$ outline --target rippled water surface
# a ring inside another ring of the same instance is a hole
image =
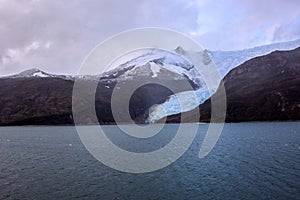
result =
[[[63,126],[57,127],[0,127],[0,199],[68,199],[72,198],[85,199],[135,199],[139,200],[146,199],[300,199],[300,122],[286,122],[284,123],[248,123],[226,124],[216,146],[208,156],[202,159],[198,158],[199,150],[208,125],[199,125],[199,130],[195,140],[189,150],[179,159],[174,163],[167,167],[158,171],[144,174],[132,174],[120,172],[109,168],[93,158],[81,143],[74,127]],[[178,125],[167,125],[162,132],[150,139],[133,139],[121,133],[117,127],[113,126],[104,127],[108,136],[117,145],[127,150],[139,152],[148,152],[162,147],[170,141],[176,132]],[[198,126],[194,124],[187,124],[184,126]]]

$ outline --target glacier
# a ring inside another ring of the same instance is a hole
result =
[[[213,51],[205,50],[215,64],[216,67],[221,77],[224,78],[227,73],[234,68],[250,59],[270,53],[277,50],[291,50],[296,48],[300,46],[300,39],[294,41],[278,43],[251,48],[237,51]],[[211,95],[216,91],[202,88],[195,91],[187,91],[175,94],[170,96],[168,100],[161,104],[152,106],[149,111],[149,114],[146,123],[154,123],[159,120],[167,116],[172,115],[191,110],[195,108],[211,97]],[[180,47],[175,50],[178,54],[185,55],[198,53],[199,57],[203,56],[203,52],[190,52],[186,51]],[[184,102],[181,107],[179,101]],[[192,97],[196,95],[197,99]]]
[[[205,101],[214,93],[215,93],[215,90],[203,89],[197,89],[199,90],[191,91],[186,91],[178,93],[175,94],[170,96],[168,100],[161,104],[153,105],[149,110],[149,115],[146,121],[146,123],[154,123],[159,120],[165,117],[183,112],[186,112],[197,107],[198,105],[203,103]]]

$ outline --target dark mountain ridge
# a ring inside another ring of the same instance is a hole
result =
[[[28,73],[21,73],[21,75],[0,78],[0,125],[49,125],[74,124],[72,112],[72,98],[74,82],[75,78],[71,78],[63,76],[50,75],[44,72],[29,69]],[[94,83],[97,87],[95,97],[95,107],[98,121],[90,120],[90,114],[83,110],[82,111],[83,118],[81,124],[110,124],[115,122],[111,110],[111,96],[118,80],[112,79],[99,80],[101,78],[83,76],[76,78],[83,83],[84,90],[88,91]],[[170,90],[158,84],[146,84],[135,91],[130,100],[129,106],[130,114],[133,120],[139,123],[151,105],[163,103],[169,96],[173,94]],[[181,77],[177,74],[173,74],[168,71],[168,77],[163,73],[166,71],[160,71],[163,78],[147,76],[138,76],[129,80],[122,80],[115,89],[125,91],[130,86],[146,82],[150,83],[157,81],[169,85],[176,85],[174,92],[179,92],[187,90],[184,83],[188,82],[184,76]],[[82,101],[82,109],[85,109],[85,98]],[[38,73],[39,76],[31,75]],[[120,99],[120,106],[123,100]]]

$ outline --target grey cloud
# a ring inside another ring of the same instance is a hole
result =
[[[203,19],[210,18],[214,21],[207,25],[205,20],[200,22],[199,27],[204,26],[203,28],[208,30],[197,37],[200,42],[208,48],[218,50],[234,50],[248,48],[274,42],[287,41],[300,38],[300,35],[297,30],[298,28],[297,23],[291,23],[291,21],[300,20],[298,16],[300,15],[300,1],[296,0],[275,0],[271,1],[253,0],[221,0],[217,3],[212,1],[205,2],[209,5],[204,6],[200,13]],[[278,31],[277,36],[281,31],[281,37],[274,36],[276,28],[281,27]],[[206,8],[210,8],[208,12]]]
[[[92,48],[100,42],[112,35],[128,29],[147,26],[157,26],[171,28],[180,31],[187,30],[196,25],[195,20],[197,16],[196,10],[192,8],[184,9],[185,5],[185,1],[172,1],[174,0],[162,1],[157,0],[147,1],[132,0],[128,1],[104,0],[99,1],[95,0],[83,1],[76,0],[70,1],[51,0],[41,1],[26,1],[8,0],[1,3],[0,10],[0,53],[1,57],[0,70],[0,75],[15,73],[28,68],[37,67],[50,72],[72,74],[76,73],[81,62]],[[35,42],[39,44],[38,48],[27,51],[25,50]],[[15,55],[9,55],[9,51],[15,52]]]
[[[298,17],[291,21],[281,25],[277,27],[276,28],[273,35],[273,41],[275,42],[284,40],[288,39],[292,40],[293,39],[299,39],[300,33],[300,14]]]
[[[66,1],[56,0],[0,0],[0,76],[15,73],[30,68],[37,67],[52,73],[58,73],[75,74],[78,70],[81,62],[92,48],[111,35],[133,28],[152,26],[170,28],[188,34],[203,28],[204,32],[199,36],[192,36],[207,48],[214,49],[234,49],[248,47],[277,40],[287,40],[292,37],[299,37],[299,18],[296,18],[300,13],[298,0],[281,0],[271,1],[254,0],[250,1],[228,0],[221,0],[219,4],[214,1],[198,0],[192,0],[188,2],[184,0],[126,0],[122,1],[112,0],[70,0]],[[266,34],[267,30],[271,30],[272,37],[268,38]],[[198,23],[199,16],[202,17],[202,22],[210,22],[205,24]],[[272,27],[277,27],[273,32]]]

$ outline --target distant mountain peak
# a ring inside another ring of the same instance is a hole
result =
[[[18,74],[17,75],[21,77],[29,77],[33,76],[38,77],[49,77],[53,76],[37,68],[31,68],[33,69],[29,69],[22,72]]]
[[[180,56],[186,52],[180,47],[178,47],[177,50],[182,52],[182,54],[176,52],[159,49],[150,49],[142,54],[127,61],[119,65],[111,70],[106,72],[102,74],[103,79],[115,79],[119,81],[125,79],[131,79],[135,76],[146,77],[152,76],[152,78],[161,77],[167,76],[167,73],[170,77],[177,78],[179,77],[190,80],[191,82],[196,88],[204,86],[203,80],[201,79],[200,74],[191,62]]]
[[[185,50],[180,46],[178,46],[175,50],[175,52],[182,55],[183,53],[184,55]]]
[[[58,75],[47,73],[43,71],[38,68],[33,68],[26,70],[14,75],[10,76],[3,77],[6,78],[40,78],[38,77],[43,78],[51,77],[54,78],[59,78],[67,80],[70,80],[75,79],[71,76],[63,75]]]

